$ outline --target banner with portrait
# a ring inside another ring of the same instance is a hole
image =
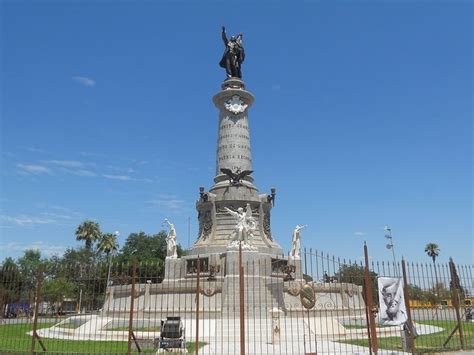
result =
[[[401,278],[378,277],[379,312],[378,317],[379,322],[384,325],[400,325],[406,322],[407,320],[405,303],[403,289],[403,282]]]

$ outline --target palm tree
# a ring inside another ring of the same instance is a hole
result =
[[[97,249],[101,252],[103,252],[108,256],[109,256],[111,252],[116,251],[118,248],[117,237],[117,233],[114,234],[110,233],[106,233],[101,235],[98,243]]]
[[[112,252],[116,251],[118,248],[117,236],[120,234],[116,231],[114,234],[110,233],[106,233],[101,235],[98,245],[98,249],[100,252],[104,252],[107,256],[109,264],[108,269],[107,282],[107,286],[109,286],[111,269],[111,262]]]
[[[436,291],[438,297],[438,279],[436,266],[435,261],[436,263],[436,259],[439,255],[440,251],[439,246],[435,243],[427,243],[425,247],[425,251],[429,257],[431,257],[433,262],[435,274],[436,284]]]
[[[90,250],[95,241],[99,239],[101,235],[100,228],[98,223],[90,220],[86,220],[81,224],[78,227],[76,231],[76,240],[81,241],[85,241],[86,249]]]

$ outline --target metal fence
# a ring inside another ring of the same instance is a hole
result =
[[[0,352],[97,353],[103,354],[154,353],[161,347],[179,346],[191,353],[206,354],[292,354],[421,353],[461,349],[474,349],[474,323],[470,322],[473,284],[472,266],[445,264],[398,262],[368,262],[368,254],[356,261],[337,258],[311,249],[303,251],[300,258],[266,256],[262,258],[256,252],[231,253],[224,256],[202,256],[152,263],[77,265],[47,264],[29,272],[21,271],[15,264],[5,265],[0,269]],[[395,308],[402,320],[390,318],[389,307]],[[383,280],[394,282],[378,289]],[[403,296],[396,291],[403,284]]]

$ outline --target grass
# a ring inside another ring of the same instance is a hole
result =
[[[125,354],[127,351],[127,342],[121,341],[86,341],[62,340],[43,338],[43,342],[48,352],[67,353],[78,353]],[[32,337],[26,333],[32,330],[32,323],[25,324],[4,324],[0,325],[0,353],[7,351],[11,351],[27,353],[31,350]],[[194,342],[188,342],[186,347],[188,352],[192,354],[195,350],[195,346]],[[51,327],[56,323],[38,323],[38,329]],[[143,349],[141,353],[155,353],[157,350],[149,349]],[[36,351],[41,351],[41,345],[36,341]],[[208,343],[199,342],[199,349]],[[144,328],[150,331],[156,331],[149,328]],[[139,328],[134,330],[140,331]],[[124,330],[128,330],[127,326]]]
[[[192,353],[191,354],[195,352],[195,344],[194,342],[190,342],[186,344],[186,346],[188,353]],[[199,349],[203,347],[203,346],[207,344],[208,343],[202,342],[198,342],[198,345]]]
[[[62,340],[43,338],[43,342],[48,352],[57,352],[98,353],[104,354],[109,353],[118,354],[127,352],[127,342],[119,341],[84,341]],[[0,352],[4,351],[29,352],[31,348],[32,337],[26,333],[32,330],[32,323],[27,324],[6,324],[0,325]],[[56,323],[42,323],[38,325],[38,329],[50,327]],[[36,341],[36,350],[41,351],[41,345]]]
[[[154,332],[160,332],[161,328],[160,326],[151,326],[147,327],[135,327],[134,326],[133,331]],[[127,326],[120,326],[112,328],[108,329],[104,329],[107,331],[128,331],[129,327]]]
[[[437,333],[422,335],[418,336],[415,341],[416,350],[420,353],[437,352],[447,350],[457,350],[461,349],[458,331],[454,336],[453,336],[447,346],[443,348],[443,343],[445,342],[457,323],[454,321],[440,321],[435,320],[431,321],[418,321],[417,324],[425,324],[439,327],[445,329],[442,331]],[[400,337],[378,337],[378,344],[379,348],[389,350],[402,350],[401,341]],[[474,349],[474,323],[469,323],[463,322],[464,337],[465,349]],[[342,343],[364,346],[369,347],[368,339],[356,339],[358,340],[339,341]]]
[[[367,329],[367,327],[366,325],[354,324],[343,324],[343,327],[347,329]],[[377,325],[377,328],[381,328],[390,327],[392,326],[386,325]]]

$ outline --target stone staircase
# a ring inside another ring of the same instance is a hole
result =
[[[270,309],[277,308],[284,309],[283,294],[283,282],[279,279],[269,277],[265,277],[257,275],[246,275],[244,279],[244,295],[245,313],[253,316],[258,315],[267,316]],[[224,314],[231,316],[238,315],[240,311],[240,303],[239,280],[238,275],[228,275],[225,280],[223,290],[223,304],[222,309]]]

